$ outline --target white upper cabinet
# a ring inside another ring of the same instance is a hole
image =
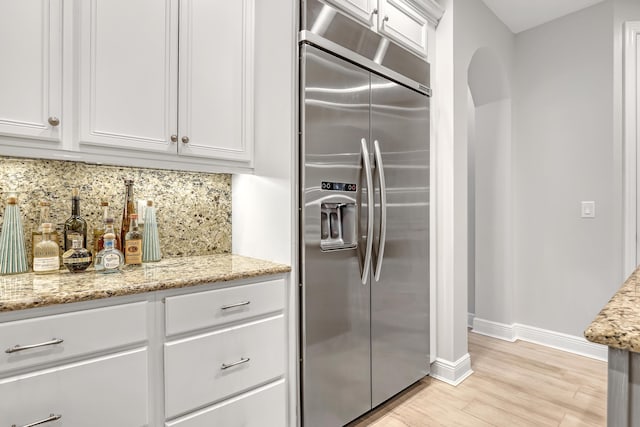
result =
[[[62,111],[62,5],[61,0],[32,0],[26,1],[0,0],[0,57],[2,61],[0,68],[0,134],[13,137],[34,138],[45,141],[61,141]]]
[[[253,134],[253,0],[87,0],[80,2],[80,103],[79,108],[80,146],[103,146],[157,153],[185,156],[196,162],[201,158],[250,163],[252,154]],[[131,154],[143,158],[145,154]]]
[[[378,31],[382,34],[402,45],[408,48],[415,53],[421,56],[427,56],[427,43],[428,21],[425,15],[421,13],[406,2],[399,0],[379,0]]]
[[[79,3],[81,10],[79,23],[80,27],[80,89],[79,108],[80,142],[159,152],[176,152],[176,147],[171,141],[171,135],[177,131],[177,0],[84,0]]]
[[[430,23],[435,25],[443,12],[440,6],[433,0],[322,0],[335,6],[358,21],[416,54],[423,57],[427,57],[427,36]]]
[[[374,20],[378,10],[377,8],[378,0],[324,0],[328,3],[333,5],[346,12],[364,24],[370,26],[374,25]]]
[[[253,135],[253,40],[254,0],[184,0],[180,2],[179,67],[179,90],[178,151],[181,155],[214,158],[247,162],[251,160]]]

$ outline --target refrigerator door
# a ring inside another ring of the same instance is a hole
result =
[[[372,375],[372,406],[376,406],[429,373],[429,131],[429,98],[372,73],[371,82],[372,91],[371,98],[372,104],[371,121],[373,146],[378,145],[381,161],[376,165],[374,179],[376,191],[376,221],[374,229],[374,274],[371,281]],[[386,206],[381,206],[380,180],[382,173],[386,186]],[[386,208],[386,224],[380,224],[381,212]],[[382,249],[380,238],[384,231],[386,225],[386,240]]]
[[[368,269],[364,261],[367,246],[368,212],[367,173],[370,169],[368,149],[370,133],[370,73],[312,46],[303,45],[301,64],[301,119],[300,175],[302,299],[301,303],[302,353],[302,416],[305,427],[342,426],[371,408],[370,351],[370,285],[366,277]],[[348,230],[355,228],[354,235]]]

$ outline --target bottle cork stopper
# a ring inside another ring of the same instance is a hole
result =
[[[139,214],[133,213],[129,215],[130,219],[138,219],[138,215]]]
[[[100,204],[102,207],[109,206],[109,202],[105,200],[102,200]]]
[[[79,189],[77,188],[73,188],[72,191],[72,197],[76,198],[79,197]]]
[[[153,205],[153,201],[151,200],[147,200],[146,204],[148,207],[152,207]]]
[[[115,239],[115,235],[112,233],[107,233],[103,236],[105,240],[113,240]]]
[[[17,203],[17,197],[12,195],[7,198],[7,204],[12,205],[18,204]]]
[[[106,218],[105,221],[106,224],[113,224],[114,222],[114,218]]]
[[[42,226],[42,231],[46,233],[48,233],[52,231],[52,223],[43,223]]]

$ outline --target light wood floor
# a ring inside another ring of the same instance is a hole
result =
[[[606,426],[606,363],[521,341],[511,343],[469,332],[469,349],[474,373],[457,387],[427,377],[375,411],[352,423],[350,427],[374,426],[379,427],[466,426],[480,427],[487,426],[581,426]]]

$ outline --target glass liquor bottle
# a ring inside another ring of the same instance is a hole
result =
[[[18,204],[18,199],[14,192],[7,197],[7,204],[4,212],[3,219],[2,233],[0,235],[0,274],[13,274],[27,272],[28,268],[25,246],[24,230],[22,223],[22,219]]]
[[[136,213],[134,197],[133,191],[133,187],[134,181],[131,179],[125,179],[124,181],[126,189],[124,208],[123,206],[122,225],[120,235],[120,241],[124,249],[125,238],[127,233],[130,229],[130,215]]]
[[[109,212],[109,205],[108,201],[102,200],[100,204],[103,213],[102,218],[102,223],[95,226],[93,230],[93,241],[92,248],[94,254],[97,254],[102,248],[103,241],[102,238],[105,233],[105,222],[108,217],[110,217]]]
[[[73,273],[77,273],[85,271],[91,264],[92,259],[91,254],[88,250],[82,247],[82,238],[79,236],[72,239],[72,247],[73,248],[63,254],[63,263],[68,270]]]
[[[115,220],[111,217],[105,219],[104,228],[104,233],[100,238],[98,244],[101,251],[104,247],[104,235],[111,232],[115,236],[114,247],[119,250],[122,248],[119,233],[116,232],[114,225]]]
[[[74,188],[72,192],[72,212],[70,217],[66,221],[64,225],[64,252],[65,252],[72,248],[72,241],[74,237],[81,236],[82,238],[82,246],[86,248],[87,240],[87,223],[80,215],[80,200],[78,188]]]
[[[59,255],[59,247],[57,243],[53,242],[50,238],[52,227],[52,223],[44,223],[42,226],[42,240],[36,244],[34,249],[33,270],[35,274],[45,274],[58,273],[60,264]]]
[[[121,270],[124,263],[124,254],[114,247],[115,238],[116,236],[112,233],[106,233],[104,236],[104,247],[96,256],[94,266],[96,272],[102,274],[115,273]]]
[[[126,234],[124,243],[125,251],[125,264],[134,265],[138,265],[142,264],[142,245],[143,237],[138,227],[138,217],[135,213],[130,215],[130,229]]]
[[[143,256],[143,262],[156,262],[161,260],[161,255],[157,223],[156,218],[155,208],[152,201],[148,199],[144,217],[143,242],[143,248],[142,252]]]
[[[45,223],[50,223],[50,202],[45,200],[39,202],[40,210],[40,215],[37,228],[32,231],[32,259],[35,255],[35,247],[42,239],[42,225]],[[59,245],[59,236],[52,223],[52,230],[50,234],[50,239],[54,242]]]

